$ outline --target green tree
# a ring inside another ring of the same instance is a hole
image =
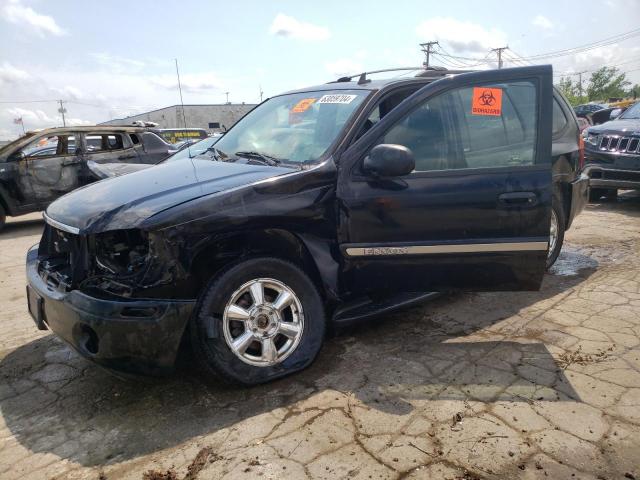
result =
[[[580,88],[578,79],[574,83],[570,76],[563,76],[559,81],[556,86],[562,93],[567,99],[572,106],[575,106],[584,103],[584,97],[580,97]]]
[[[605,101],[609,98],[614,97],[625,97],[627,94],[626,88],[632,84],[626,78],[626,74],[615,67],[607,67],[605,66],[592,73],[587,86],[587,94],[589,101],[597,101],[595,100]]]

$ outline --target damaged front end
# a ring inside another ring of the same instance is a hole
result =
[[[47,223],[40,244],[27,253],[28,300],[30,312],[39,328],[52,330],[85,357],[111,369],[132,373],[156,374],[165,373],[173,368],[183,334],[196,301],[186,296],[176,287],[184,276],[184,271],[177,259],[177,246],[163,234],[134,229],[118,230],[86,235],[70,232]]]
[[[175,287],[178,280],[187,276],[177,259],[177,246],[169,241],[162,233],[148,232],[137,229],[117,230],[88,235],[73,234],[47,225],[39,247],[39,274],[48,284],[61,291],[76,289],[92,295],[128,298],[174,298],[176,293]]]

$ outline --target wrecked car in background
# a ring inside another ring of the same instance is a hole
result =
[[[213,154],[211,147],[218,139],[222,137],[222,134],[214,134],[205,139],[185,146],[181,149],[158,163],[171,162],[186,159],[191,159],[201,155],[205,155],[212,156]],[[153,166],[148,164],[118,163],[104,163],[98,164],[94,162],[88,162],[88,167],[96,177],[102,179],[114,177],[146,169]]]
[[[157,135],[145,128],[129,127],[82,126],[76,127],[50,128],[35,132],[31,132],[0,148],[0,230],[4,225],[6,216],[16,216],[43,210],[54,200],[75,189],[99,179],[87,167],[87,162],[91,161],[96,163],[115,162],[154,164],[167,157],[172,151],[172,146]]]
[[[38,328],[52,330],[84,356],[111,369],[159,374],[172,368],[185,335],[204,374],[215,379],[255,385],[302,369],[315,360],[328,324],[346,324],[430,298],[437,291],[537,290],[561,246],[563,232],[586,203],[587,181],[578,171],[581,154],[576,116],[553,86],[550,65],[476,72],[422,71],[414,77],[372,81],[366,74],[275,96],[253,109],[213,145],[211,156],[171,162],[92,185],[58,199],[45,212],[46,225],[40,244],[29,250],[26,261],[28,308]]]

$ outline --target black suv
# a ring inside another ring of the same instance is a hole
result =
[[[585,133],[585,142],[586,146],[585,155],[587,166],[585,170],[590,178],[590,201],[596,201],[605,196],[611,199],[615,198],[619,189],[640,189],[640,103],[636,103],[615,119],[599,125],[588,128]]]
[[[547,266],[558,255],[564,231],[586,202],[587,179],[578,173],[580,155],[578,127],[574,113],[552,86],[551,66],[459,73],[425,70],[413,78],[373,81],[365,75],[278,95],[263,102],[218,140],[207,154],[103,181],[65,196],[48,207],[43,238],[27,254],[28,307],[39,328],[50,328],[86,357],[113,369],[157,374],[172,367],[183,337],[189,339],[200,367],[210,376],[247,384],[261,383],[309,366],[321,347],[327,324],[344,324],[429,298],[430,292],[460,290],[538,290]]]
[[[0,148],[0,230],[4,225],[6,216],[16,216],[43,210],[54,200],[75,189],[99,179],[88,166],[92,164],[119,162],[149,164],[156,163],[174,152],[173,146],[165,141],[158,135],[143,128],[130,127],[83,126],[50,128],[28,133],[14,141]]]

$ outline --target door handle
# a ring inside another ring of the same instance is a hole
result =
[[[536,205],[538,202],[538,196],[533,192],[511,192],[507,193],[504,193],[498,196],[498,201],[501,206],[508,207],[526,206],[530,207]]]
[[[124,160],[134,158],[137,156],[135,155],[121,155],[117,158],[120,160]]]

